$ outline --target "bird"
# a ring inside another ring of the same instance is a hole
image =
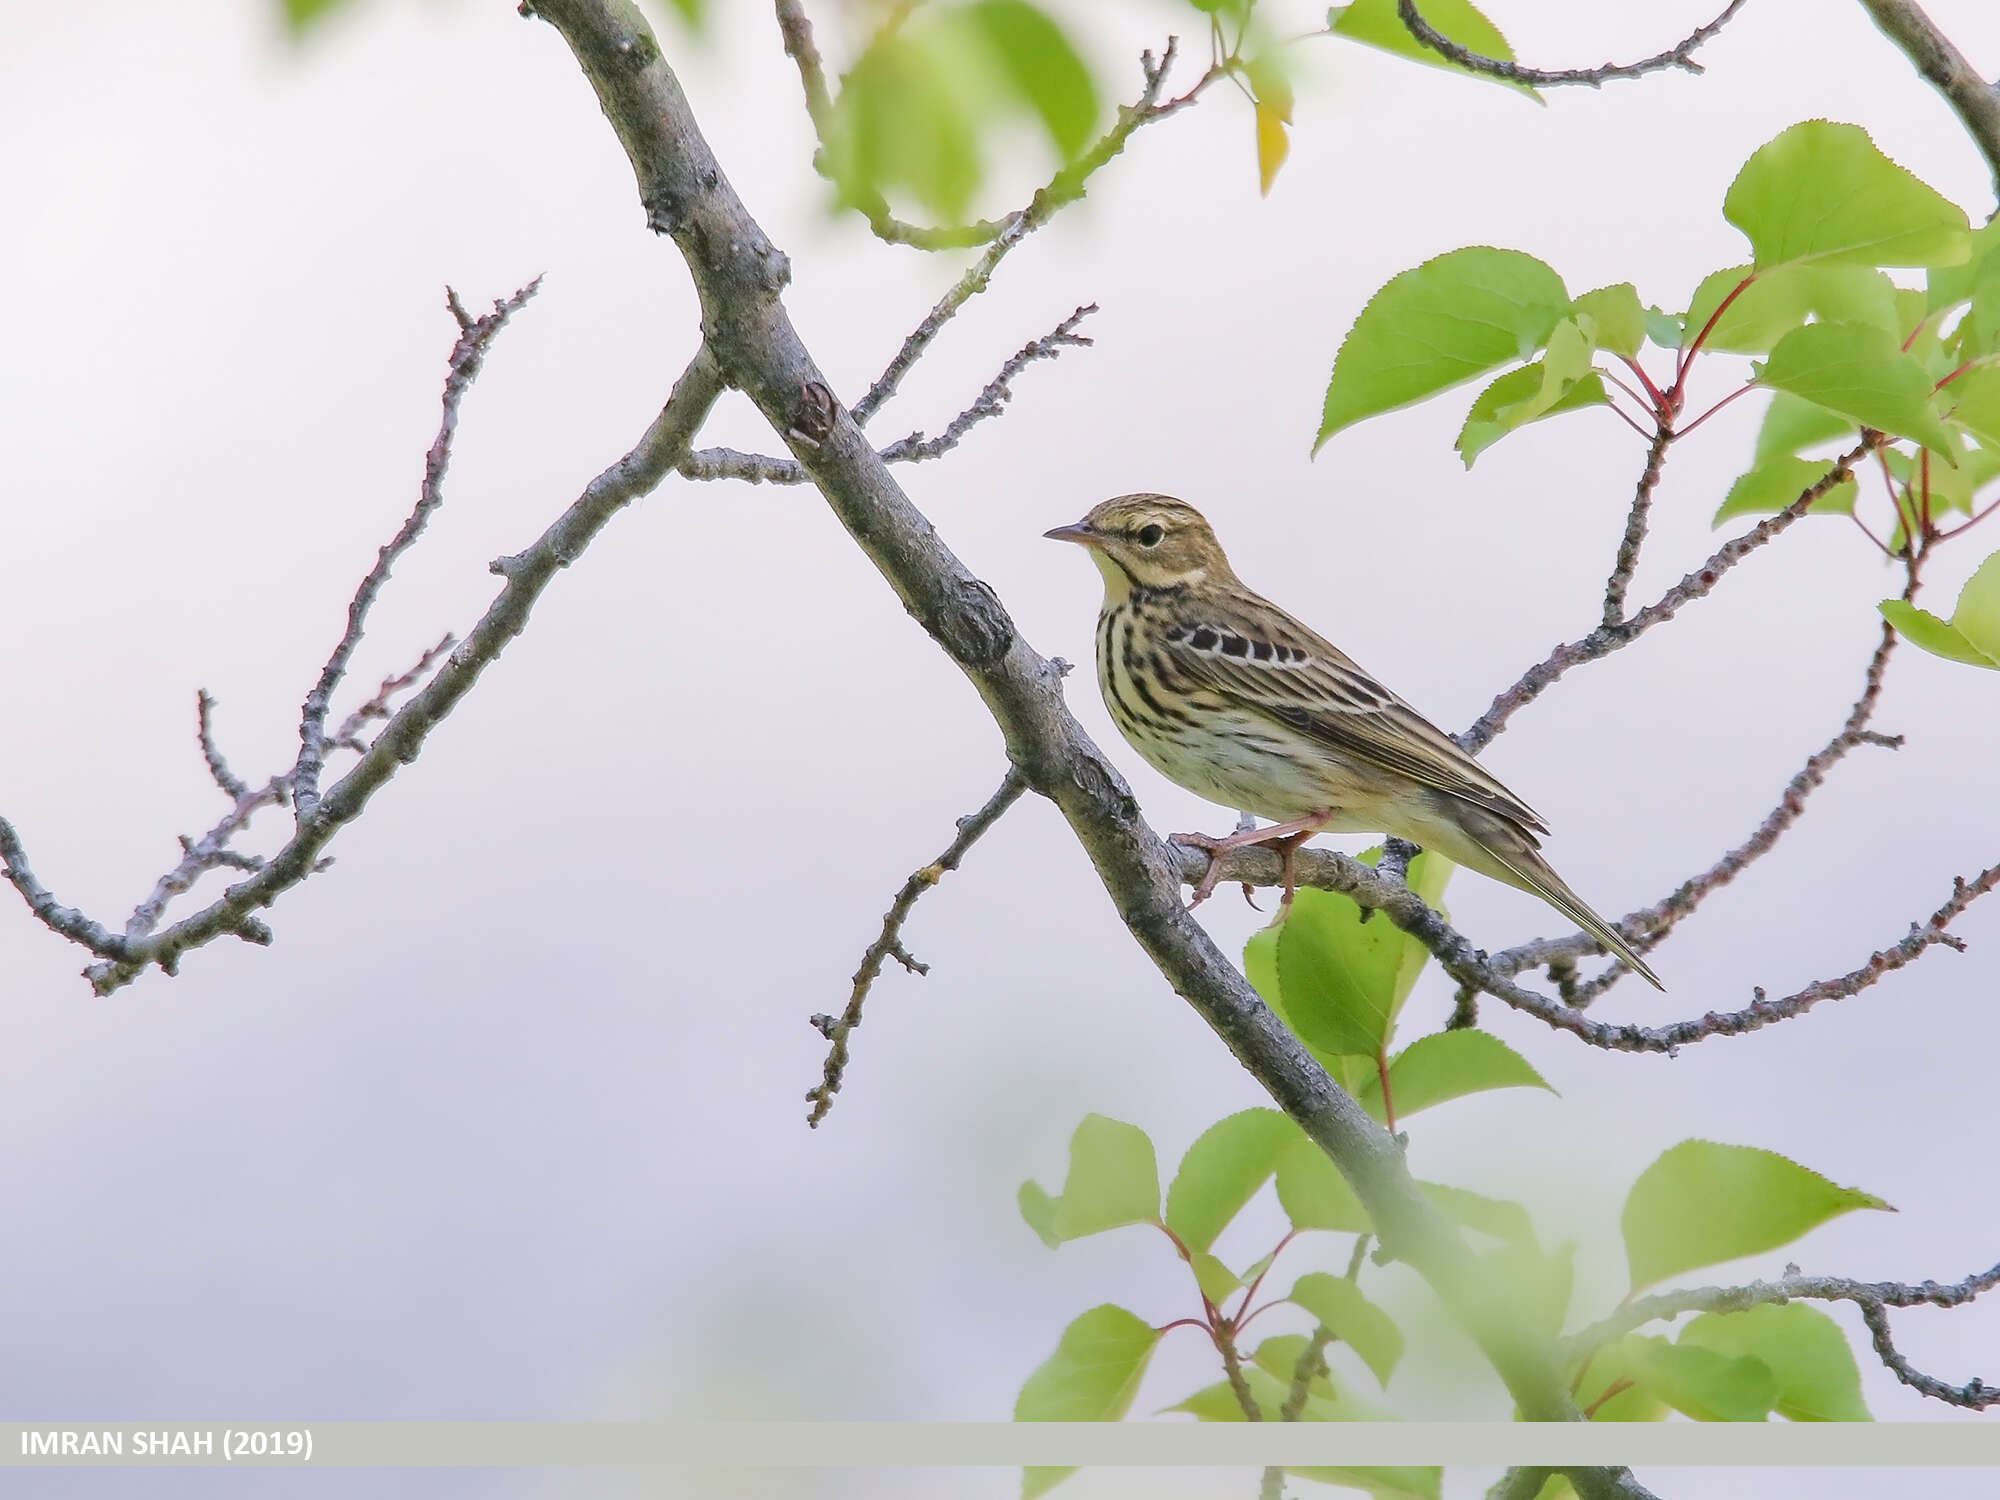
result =
[[[1274,844],[1282,855],[1286,908],[1294,891],[1293,855],[1299,845],[1320,831],[1372,831],[1405,839],[1546,902],[1656,988],[1665,987],[1625,938],[1582,901],[1539,852],[1545,821],[1444,733],[1330,642],[1239,580],[1206,518],[1190,504],[1161,494],[1135,493],[1104,500],[1078,521],[1043,534],[1085,548],[1103,576],[1105,592],[1097,622],[1095,657],[1100,690],[1115,725],[1139,754],[1166,778],[1207,799],[1272,822],[1223,837],[1176,835],[1174,841],[1207,851],[1210,867],[1192,895],[1191,908],[1210,895],[1227,852],[1252,844]]]

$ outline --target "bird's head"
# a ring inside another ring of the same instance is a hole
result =
[[[1150,590],[1232,580],[1233,573],[1208,521],[1190,505],[1166,496],[1139,492],[1098,503],[1081,521],[1045,532],[1048,538],[1084,545],[1105,577],[1108,600],[1122,599],[1136,586]]]

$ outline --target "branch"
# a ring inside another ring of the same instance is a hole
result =
[[[1507,1470],[1499,1480],[1487,1491],[1485,1500],[1537,1500],[1549,1477],[1555,1470],[1548,1468],[1517,1466]]]
[[[1533,68],[1479,54],[1452,41],[1434,29],[1419,12],[1415,0],[1398,0],[1398,12],[1406,27],[1418,41],[1457,64],[1472,71],[1535,87],[1574,85],[1601,86],[1604,82],[1637,78],[1650,73],[1676,68],[1699,75],[1705,68],[1692,59],[1692,53],[1723,28],[1745,1],[1731,0],[1721,14],[1667,50],[1631,64],[1607,63],[1594,68],[1551,70]]]
[[[231,772],[225,759],[215,745],[212,733],[212,714],[217,701],[204,689],[197,693],[198,744],[211,775],[225,795],[239,801],[247,792],[244,783]]]
[[[1529,1420],[1577,1420],[1552,1344],[1511,1296],[1497,1291],[1450,1220],[1417,1188],[1396,1141],[1338,1086],[1278,1019],[1182,904],[1177,860],[1144,821],[1127,784],[1064,707],[1060,672],[1027,643],[990,587],[969,572],[903,492],[854,419],[841,409],[783,309],[780,256],[727,181],[641,14],[629,0],[537,0],[536,10],[562,33],[627,153],[651,224],[672,233],[700,296],[710,351],[727,380],[750,396],[915,620],[963,671],[1003,731],[1010,761],[1028,786],[1054,802],[1085,849],[1125,926],[1163,974],[1353,1184],[1388,1252],[1418,1269],[1486,1354]]]
[[[1683,606],[1707,595],[1728,571],[1797,521],[1823,495],[1852,476],[1853,467],[1883,442],[1883,434],[1869,429],[1855,448],[1842,455],[1824,478],[1806,490],[1791,506],[1769,517],[1748,532],[1724,544],[1697,571],[1690,573],[1653,603],[1616,625],[1601,625],[1579,640],[1560,645],[1496,698],[1485,714],[1456,738],[1468,754],[1476,754],[1504,729],[1514,713],[1534,700],[1569,669],[1611,654],[1671,617]]]
[[[1610,1316],[1574,1334],[1564,1343],[1572,1356],[1582,1357],[1648,1322],[1673,1318],[1688,1312],[1727,1313],[1798,1300],[1848,1301],[1857,1304],[1879,1357],[1901,1381],[1929,1397],[1974,1410],[2000,1404],[2000,1388],[1986,1386],[1978,1377],[1956,1387],[1915,1370],[1893,1345],[1885,1309],[1917,1306],[1958,1307],[2000,1284],[2000,1264],[1954,1284],[1881,1282],[1862,1282],[1844,1278],[1802,1275],[1792,1266],[1779,1280],[1732,1287],[1709,1287],[1666,1292],[1631,1300]]]
[[[1839,731],[1792,777],[1779,801],[1749,838],[1652,906],[1626,915],[1619,924],[1642,955],[1657,947],[1709,894],[1724,887],[1770,850],[1803,813],[1807,799],[1850,751],[1864,744],[1899,749],[1903,740],[1867,729],[1880,696],[1888,662],[1900,636],[1886,620],[1864,678],[1864,687]],[[1573,959],[1598,950],[1588,935],[1578,934],[1520,945],[1493,957],[1493,966],[1508,975],[1547,965],[1570,964],[1564,1002],[1582,1009],[1629,972],[1622,963],[1613,965],[1591,980],[1580,984],[1574,980]],[[1907,581],[1902,597],[1908,603],[1920,589],[1921,554],[1906,556]]]
[[[1027,788],[1017,771],[1010,769],[991,798],[978,811],[958,820],[958,834],[937,860],[916,870],[904,883],[884,917],[881,933],[865,952],[852,981],[851,996],[840,1019],[818,1013],[810,1021],[831,1043],[821,1083],[805,1095],[813,1106],[806,1123],[814,1129],[825,1118],[842,1083],[849,1054],[848,1037],[861,1023],[864,1000],[887,959],[893,957],[909,972],[925,976],[930,968],[910,955],[900,941],[900,931],[919,898],[948,872],[956,870],[967,851],[1013,804]]]
[[[1905,54],[1917,71],[1943,95],[1988,163],[1994,177],[1996,196],[2000,196],[2000,93],[1935,25],[1916,0],[1861,0],[1877,25]]]
[[[269,941],[269,930],[253,915],[322,866],[321,852],[339,829],[359,816],[374,793],[418,754],[431,731],[451,712],[510,641],[521,633],[537,600],[559,570],[573,562],[617,511],[656,486],[674,468],[725,386],[720,372],[704,347],[684,372],[660,414],[632,450],[598,476],[529,549],[491,565],[506,583],[462,645],[452,651],[434,677],[393,715],[359,760],[297,823],[291,839],[255,872],[203,909],[156,934],[136,938],[120,936],[56,900],[33,876],[15,829],[0,817],[0,854],[6,876],[44,925],[96,953],[103,961],[84,970],[97,995],[109,995],[155,965],[172,975],[183,953],[229,933],[257,942]],[[366,720],[355,717],[340,732],[354,738]]]
[[[885,462],[920,462],[934,459],[953,449],[978,422],[1002,415],[1013,394],[1010,382],[1034,361],[1057,359],[1064,347],[1091,347],[1093,340],[1074,331],[1083,319],[1099,310],[1094,302],[1077,308],[1048,334],[1029,343],[1012,355],[969,407],[953,418],[939,438],[926,440],[920,430],[881,449],[878,456]],[[808,473],[796,460],[742,453],[724,447],[693,451],[677,470],[686,478],[705,480],[731,478],[756,483],[798,484],[808,482]]]
[[[1677,434],[1662,421],[1658,426],[1649,446],[1646,464],[1639,479],[1613,570],[1606,583],[1601,623],[1606,628],[1617,628],[1624,620],[1627,593],[1645,538],[1652,499],[1661,475],[1665,453]]]
[[[439,430],[427,455],[417,503],[394,538],[379,550],[376,563],[364,577],[349,606],[347,627],[302,706],[300,729],[301,749],[292,773],[292,796],[296,818],[302,825],[320,800],[318,783],[327,747],[323,731],[330,701],[365,630],[366,618],[397,559],[421,536],[431,514],[443,503],[442,487],[463,397],[478,375],[491,342],[511,317],[540,288],[539,276],[507,298],[496,300],[490,312],[475,320],[466,313],[455,292],[447,288],[447,304],[461,331],[449,357]]]

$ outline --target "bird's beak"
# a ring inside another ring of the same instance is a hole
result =
[[[1055,528],[1043,533],[1046,538],[1089,546],[1096,546],[1099,541],[1099,534],[1086,523],[1080,522]]]

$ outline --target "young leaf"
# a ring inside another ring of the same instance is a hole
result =
[[[1660,348],[1670,351],[1678,351],[1682,346],[1685,336],[1682,318],[1665,312],[1656,306],[1649,305],[1645,310],[1645,324],[1647,337]]]
[[[1309,1402],[1315,1408],[1306,1419],[1329,1421],[1371,1421],[1392,1419],[1393,1415],[1343,1390],[1337,1390],[1327,1375],[1314,1377],[1309,1386]],[[1281,1393],[1288,1392],[1300,1358],[1307,1346],[1308,1340],[1305,1334],[1285,1334],[1263,1339],[1251,1356],[1255,1367],[1271,1376]]]
[[[1667,1403],[1698,1421],[1764,1421],[1778,1398],[1778,1381],[1769,1367],[1755,1357],[1731,1357],[1705,1347],[1654,1340],[1635,1372],[1641,1383]]]
[[[1133,1223],[1158,1222],[1160,1198],[1154,1149],[1149,1137],[1137,1127],[1092,1113],[1081,1122],[1072,1138],[1068,1171],[1062,1195],[1056,1203],[1052,1231],[1063,1241]]]
[[[1868,325],[1817,323],[1795,329],[1778,341],[1759,377],[1763,384],[1804,398],[1867,425],[1898,436],[1913,438],[1955,463],[1957,450],[1931,406],[1932,381],[1915,359],[1903,352],[1893,334]]]
[[[1733,266],[1710,274],[1699,284],[1683,321],[1690,338],[1707,329],[1702,348],[1716,352],[1765,353],[1786,333],[1804,323],[1811,309],[1807,280],[1799,267],[1769,270],[1744,283],[1753,273],[1751,266]]]
[[[1337,353],[1315,450],[1338,431],[1364,418],[1406,406],[1507,364],[1527,359],[1548,337],[1570,302],[1560,277],[1543,262],[1520,252],[1480,246],[1450,252],[1394,277],[1365,306]]]
[[[1333,7],[1328,14],[1332,33],[1423,64],[1465,74],[1468,70],[1418,41],[1401,19],[1395,0],[1357,0],[1351,4]],[[1515,55],[1501,33],[1469,0],[1425,0],[1423,16],[1439,34],[1477,54],[1512,62]],[[1477,73],[1471,75],[1502,83],[1538,101],[1541,96],[1530,86]]]
[[[1022,1182],[1017,1197],[1018,1205],[1025,1221],[1050,1249],[1058,1248],[1063,1241],[1054,1228],[1058,1202],[1050,1197],[1040,1185],[1032,1181]]]
[[[1286,118],[1261,99],[1254,104],[1255,133],[1261,195],[1267,196],[1278,172],[1290,152]]]
[[[1255,1362],[1245,1365],[1242,1373],[1263,1421],[1277,1422],[1288,1397],[1297,1351],[1306,1343],[1302,1335],[1287,1338],[1267,1340],[1258,1350]],[[1186,1412],[1205,1422],[1241,1422],[1248,1419],[1232,1386],[1225,1380],[1204,1388],[1166,1410]],[[1382,1414],[1358,1407],[1337,1395],[1327,1381],[1320,1379],[1311,1382],[1301,1420],[1313,1422],[1373,1420]]]
[[[2000,367],[1988,366],[1967,371],[1943,389],[1939,398],[1948,405],[1948,416],[1989,448],[2000,450]]]
[[[1392,1060],[1389,1072],[1390,1095],[1399,1121],[1434,1105],[1475,1092],[1512,1087],[1552,1088],[1527,1060],[1490,1033],[1471,1028],[1427,1034],[1403,1050]],[[1381,1106],[1380,1074],[1358,1099],[1374,1114]]]
[[[1970,253],[1966,260],[1958,264],[1933,267],[1926,272],[1926,306],[1931,312],[1946,309],[1969,301],[1980,278],[1988,267],[2000,264],[2000,222],[1996,220],[1972,231]]]
[[[1795,455],[1807,447],[1836,440],[1847,446],[1857,432],[1856,424],[1846,417],[1785,391],[1776,391],[1765,413],[1755,444],[1754,461],[1759,467],[1768,459],[1786,454]]]
[[[1397,1015],[1430,956],[1423,945],[1386,921],[1361,922],[1360,908],[1350,897],[1307,887],[1299,892],[1279,929],[1276,962],[1288,1020],[1307,1043],[1337,1054],[1374,1057],[1388,1045]],[[1452,867],[1449,862],[1427,851],[1414,860],[1407,875],[1410,887],[1434,906]],[[1376,863],[1380,849],[1362,853],[1363,862]]]
[[[1965,585],[1951,620],[1947,622],[1902,600],[1884,600],[1878,607],[1886,619],[1912,643],[1933,654],[1962,663],[2000,669],[2000,552],[1986,558]]]
[[[1755,1307],[1741,1312],[1698,1316],[1679,1332],[1681,1346],[1698,1346],[1726,1356],[1752,1356],[1769,1368],[1776,1380],[1775,1410],[1792,1421],[1869,1421],[1873,1419],[1862,1397],[1860,1376],[1850,1344],[1837,1324],[1824,1312],[1800,1302]]]
[[[1285,1004],[1278,976],[1277,953],[1282,919],[1254,933],[1246,943],[1244,954],[1244,973],[1265,1002],[1295,1035],[1299,1032]],[[1371,1057],[1341,1056],[1302,1039],[1307,1049],[1349,1094],[1358,1094],[1375,1074],[1375,1060]]]
[[[1644,1383],[1644,1365],[1658,1339],[1632,1334],[1628,1334],[1594,1351],[1575,1390],[1577,1405],[1595,1422],[1661,1421],[1668,1417],[1673,1409]],[[1613,1391],[1623,1381],[1627,1388]]]
[[[1353,1348],[1384,1387],[1388,1383],[1404,1349],[1403,1335],[1389,1315],[1366,1298],[1354,1282],[1320,1271],[1299,1277],[1288,1298]]]
[[[1206,1252],[1195,1252],[1191,1261],[1191,1266],[1199,1288],[1210,1303],[1219,1307],[1229,1297],[1245,1285],[1218,1258]]]
[[[1960,449],[1957,468],[1934,462],[1930,464],[1927,478],[1930,512],[1934,518],[1954,510],[1970,514],[1973,508],[1975,492],[2000,474],[2000,453],[1977,447]],[[1914,497],[1923,494],[1926,480],[1921,463],[1899,450],[1887,449],[1881,456],[1900,487],[1908,486]]]
[[[1523,409],[1545,382],[1544,364],[1537,361],[1497,377],[1474,401],[1454,446],[1468,469],[1486,449],[1525,423],[1593,406],[1610,405],[1609,397],[1598,372],[1591,370],[1567,386],[1562,395],[1544,410],[1517,419],[1510,415]]]
[[[1308,1466],[1287,1468],[1286,1473],[1296,1477],[1345,1488],[1362,1490],[1378,1500],[1440,1500],[1443,1469],[1436,1467],[1348,1467]]]
[[[1156,1330],[1122,1307],[1106,1303],[1079,1316],[1062,1333],[1057,1350],[1027,1378],[1016,1401],[1015,1421],[1117,1421],[1126,1414],[1159,1336]],[[1023,1500],[1034,1500],[1075,1471],[1071,1466],[1028,1467],[1023,1476]]]
[[[968,98],[952,84],[951,50],[934,27],[879,35],[849,71],[837,96],[823,145],[825,166],[845,205],[866,208],[891,189],[906,188],[928,212],[951,222],[962,218],[978,185],[982,169]]]
[[[1711,523],[1718,527],[1738,515],[1774,513],[1788,508],[1832,470],[1832,461],[1779,456],[1762,462],[1738,478],[1732,485]],[[1858,487],[1851,477],[1834,485],[1809,506],[1809,514],[1852,514]]]
[[[1598,347],[1629,357],[1637,356],[1647,335],[1646,314],[1641,305],[1634,286],[1628,281],[1583,293],[1574,300],[1571,310],[1573,315],[1587,315],[1594,323],[1591,340]]]
[[[1792,126],[1752,155],[1727,192],[1723,215],[1750,239],[1758,269],[1799,261],[1868,266],[1946,266],[1966,261],[1971,251],[1970,226],[1963,211],[1881,153],[1861,127],[1818,120]]]
[[[1257,1107],[1227,1117],[1205,1131],[1186,1152],[1167,1194],[1165,1222],[1191,1250],[1207,1251],[1232,1219],[1274,1172],[1279,1154],[1286,1147],[1302,1139],[1302,1131],[1286,1114]]]
[[[1092,74],[1059,24],[1030,0],[976,0],[962,10],[963,19],[974,31],[1014,92],[1038,117],[1063,159],[1073,159],[1089,144],[1101,110]]]
[[[1302,1136],[1279,1154],[1275,1174],[1278,1197],[1295,1230],[1316,1229],[1355,1233],[1371,1232],[1372,1221],[1344,1177],[1315,1143]]]
[[[1503,1307],[1511,1305],[1551,1337],[1560,1332],[1566,1319],[1573,1288],[1575,1246],[1567,1244],[1546,1252],[1529,1242],[1507,1244],[1477,1257],[1494,1304]]]
[[[1782,1247],[1835,1216],[1858,1209],[1890,1209],[1884,1201],[1860,1190],[1842,1187],[1776,1152],[1691,1139],[1669,1149],[1639,1175],[1626,1199],[1621,1224],[1634,1292],[1675,1274]]]

